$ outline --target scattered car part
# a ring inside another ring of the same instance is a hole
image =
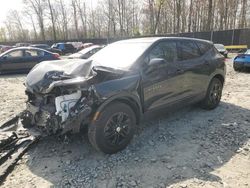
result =
[[[22,120],[23,113],[21,113],[0,126],[0,183],[2,183],[7,175],[11,172],[12,168],[27,150],[31,145],[38,141],[41,135],[37,130],[33,129],[25,129],[21,123],[21,118]]]

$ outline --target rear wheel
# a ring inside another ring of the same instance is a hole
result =
[[[201,106],[203,108],[209,110],[211,110],[215,108],[219,105],[221,98],[222,94],[223,84],[218,78],[213,78],[210,83],[209,85],[205,99],[202,101]]]
[[[132,109],[127,105],[119,102],[115,102],[107,106],[100,114],[98,120],[93,121],[90,126],[88,132],[89,141],[96,149],[108,154],[112,154],[124,149],[129,143],[133,137],[135,131],[136,125],[136,118],[134,113]]]

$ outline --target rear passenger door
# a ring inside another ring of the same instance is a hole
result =
[[[199,48],[195,42],[191,40],[179,40],[177,43],[179,56],[180,58],[178,62],[178,66],[181,71],[182,71],[182,78],[185,95],[187,97],[189,97],[197,95],[205,91],[203,91],[204,84],[204,80],[206,80],[206,70],[208,67],[202,56],[201,52]]]
[[[36,64],[40,62],[42,57],[40,52],[44,52],[43,51],[30,49],[26,49],[24,55],[24,56],[26,60],[27,67],[25,68],[29,69],[33,68]]]
[[[142,74],[142,83],[144,98],[144,107],[146,111],[157,108],[163,106],[167,104],[176,102],[183,98],[183,91],[181,75],[179,74],[179,70],[176,63],[178,61],[177,52],[177,46],[175,41],[171,41],[165,40],[167,41],[161,41],[153,47],[147,55],[144,60],[144,64]],[[166,62],[157,66],[153,66],[149,64],[150,61],[156,58],[164,59]]]

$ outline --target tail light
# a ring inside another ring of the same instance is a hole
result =
[[[60,59],[60,55],[58,53],[54,53],[53,56],[54,58],[59,59]]]

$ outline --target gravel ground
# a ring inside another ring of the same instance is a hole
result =
[[[232,60],[227,60],[227,76],[222,101],[219,107],[212,111],[205,111],[195,106],[189,107],[148,120],[141,124],[132,142],[125,150],[114,155],[105,155],[94,150],[89,143],[83,133],[70,138],[67,144],[55,138],[49,138],[40,142],[28,151],[18,163],[11,174],[7,178],[2,187],[117,187],[197,187],[250,187],[250,76],[248,72],[238,73],[232,70]],[[25,75],[0,76],[0,99],[0,121],[5,119],[24,109],[25,96],[23,83],[25,79]]]

